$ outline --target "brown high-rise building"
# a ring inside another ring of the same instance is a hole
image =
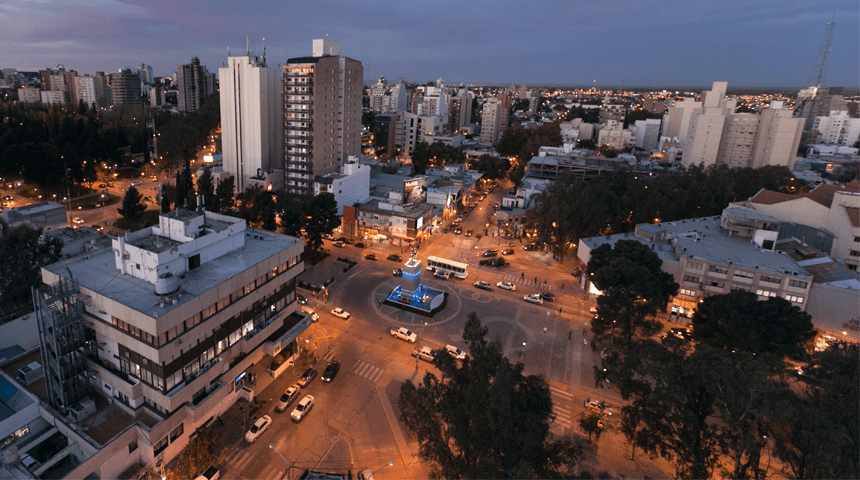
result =
[[[363,87],[363,67],[359,61],[340,56],[338,43],[330,40],[314,40],[313,56],[288,59],[283,69],[285,189],[289,193],[305,194],[313,192],[314,176],[337,172],[349,156],[359,156],[361,152],[361,122]]]
[[[198,57],[192,57],[190,63],[185,65],[177,65],[176,74],[177,98],[177,106],[179,111],[186,112],[193,112],[199,109],[202,105],[204,100],[215,92],[215,74],[209,72],[205,66],[201,66]]]
[[[141,92],[141,84],[139,75],[128,69],[122,69],[119,73],[111,74],[109,76],[112,106],[116,107],[134,105],[142,105]]]

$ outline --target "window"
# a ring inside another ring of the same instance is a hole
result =
[[[684,295],[691,297],[696,297],[696,291],[688,289],[679,289],[679,294]]]
[[[773,283],[778,284],[782,281],[778,278],[762,275],[759,279],[763,282]]]
[[[798,303],[802,304],[804,299],[803,298],[803,297],[792,295],[785,295],[784,298],[789,301],[794,303]]]
[[[183,434],[184,430],[184,424],[180,423],[175,429],[170,432],[170,443],[174,442]]]
[[[746,286],[740,285],[731,285],[731,289],[732,291],[739,290],[746,291],[750,291],[750,288]]]
[[[686,282],[694,283],[698,283],[699,281],[699,277],[696,276],[684,275],[683,280]]]
[[[856,257],[860,257],[860,251],[854,250],[850,250],[849,252],[849,256]]]
[[[153,444],[153,454],[154,456],[159,454],[163,451],[165,450],[168,445],[168,437],[166,436],[157,442],[158,443]]]
[[[855,242],[856,242],[860,243],[860,236],[855,236],[853,240]]]
[[[789,280],[789,286],[800,288],[807,288],[808,284],[808,282],[796,280]]]
[[[756,292],[757,295],[767,297],[776,297],[776,293],[771,291],[764,290],[758,289]]]
[[[709,267],[709,272],[711,272],[721,274],[726,274],[728,270],[726,269],[712,265],[710,266]]]
[[[134,441],[128,444],[128,453],[131,453],[135,451],[138,447],[137,441]]]
[[[739,270],[736,270],[732,273],[735,277],[752,279],[755,275],[751,272]]]
[[[724,285],[723,282],[716,281],[712,280],[708,280],[704,285],[719,288],[723,288]]]
[[[703,266],[704,265],[700,262],[688,262],[687,265],[687,269],[701,270]]]

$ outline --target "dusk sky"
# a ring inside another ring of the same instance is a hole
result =
[[[250,37],[252,52],[261,53],[264,37],[269,66],[283,64],[287,58],[310,55],[312,39],[325,36],[340,42],[341,54],[363,62],[367,81],[383,76],[391,82],[402,76],[406,81],[444,79],[446,84],[473,83],[603,86],[708,86],[714,81],[729,81],[729,87],[800,87],[808,84],[829,21],[836,20],[825,85],[858,89],[860,46],[858,0],[799,1],[755,0],[683,1],[677,0],[537,1],[483,0],[414,2],[410,1],[300,2],[197,0],[0,0],[0,66],[32,71],[61,64],[80,73],[115,72],[119,67],[152,64],[155,76],[168,76],[195,55],[213,72],[226,61],[228,45],[233,55],[244,53],[246,36]]]

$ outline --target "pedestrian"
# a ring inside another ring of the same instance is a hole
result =
[[[569,337],[568,337],[570,341],[572,338],[572,329],[569,333]]]
[[[562,308],[559,308],[559,315],[563,314],[562,313]]]
[[[561,289],[564,289],[564,283],[561,283]]]
[[[524,272],[521,272],[521,279],[524,280]]]
[[[534,281],[537,286],[538,281],[537,283],[537,278],[536,276]]]

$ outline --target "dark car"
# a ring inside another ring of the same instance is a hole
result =
[[[375,253],[370,253],[366,255],[365,254],[365,259],[368,260],[374,260],[374,261],[378,260],[378,255]]]
[[[490,249],[483,252],[482,255],[484,257],[496,257],[499,251]]]
[[[304,387],[311,383],[313,379],[317,376],[318,372],[312,367],[310,367],[303,373],[299,381],[297,382],[299,386]]]
[[[335,361],[331,361],[326,368],[321,378],[325,382],[331,382],[336,376],[339,370],[340,366],[339,362]]]
[[[467,230],[465,234],[466,237],[471,237],[473,233],[473,230],[469,229],[471,230]]]
[[[554,302],[554,295],[550,293],[546,292],[543,292],[538,294],[544,301],[550,302]]]
[[[501,254],[504,255],[512,255],[516,252],[514,250],[509,248],[510,249],[505,249],[501,251]]]
[[[346,244],[352,244],[352,240],[349,239],[345,237],[340,237],[335,240],[338,241],[342,242]]]
[[[387,259],[390,260],[398,262],[402,261],[402,259],[401,255],[397,254],[391,254],[387,256]]]
[[[393,270],[393,276],[397,277],[401,277],[403,273],[402,270],[403,269],[398,268]]]
[[[524,250],[529,251],[533,251],[538,250],[538,246],[535,244],[527,244],[523,246]]]
[[[365,244],[361,242],[358,242],[353,245],[358,248],[365,248],[366,246]]]
[[[300,305],[304,305],[308,303],[308,302],[307,298],[302,295],[298,294],[297,293],[297,298],[298,302]]]
[[[474,287],[484,290],[490,291],[494,290],[493,289],[490,283],[479,281],[474,283]]]
[[[462,232],[462,228],[458,226],[459,227],[454,228],[453,231],[454,234],[458,234],[458,235]]]
[[[500,257],[485,259],[480,261],[479,263],[481,266],[500,267],[507,265],[507,263],[504,258]]]

